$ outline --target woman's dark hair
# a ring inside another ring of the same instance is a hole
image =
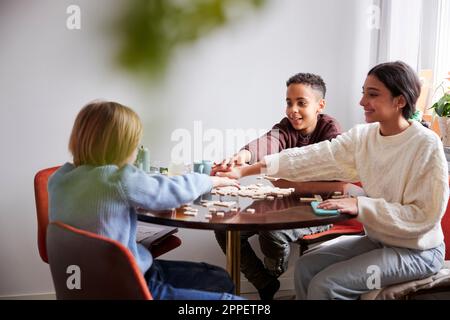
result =
[[[369,71],[367,75],[373,75],[385,85],[391,93],[393,97],[403,96],[406,102],[405,106],[402,110],[403,118],[408,119],[416,112],[416,103],[420,95],[421,87],[421,83],[416,72],[407,64],[400,61],[383,63],[376,66]]]

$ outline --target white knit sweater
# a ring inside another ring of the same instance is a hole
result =
[[[361,181],[367,197],[358,197],[358,219],[364,226],[368,236],[387,245],[423,250],[435,247],[442,243],[443,237],[440,221],[445,211],[449,195],[448,168],[441,141],[435,133],[414,121],[404,132],[393,136],[381,136],[378,123],[359,125],[335,139],[300,148],[287,149],[278,154],[266,156],[267,174],[293,181],[309,181],[338,180],[352,182]]]

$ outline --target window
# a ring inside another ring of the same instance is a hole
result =
[[[436,89],[448,75],[450,71],[450,0],[374,0],[374,4],[381,8],[380,27],[377,35],[378,39],[376,63],[398,60],[404,61],[411,65],[421,76],[426,94],[421,97],[420,105],[422,110],[426,113],[428,108],[434,101],[439,99],[442,92],[434,94]]]

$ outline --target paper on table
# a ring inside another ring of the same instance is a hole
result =
[[[177,232],[178,228],[174,227],[164,226],[150,223],[138,222],[136,239],[138,243],[140,243],[146,247],[149,248],[154,245],[156,245],[169,236]]]

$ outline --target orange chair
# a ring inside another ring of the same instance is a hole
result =
[[[56,298],[66,300],[81,299],[85,300],[96,299],[104,299],[113,300],[118,299],[151,300],[152,296],[145,280],[133,256],[129,250],[118,242],[102,236],[75,228],[60,222],[49,223],[47,230],[47,244],[48,260],[56,293]]]
[[[446,211],[441,221],[441,225],[444,235],[444,240],[446,248],[445,260],[450,260],[450,200],[447,205]]]
[[[48,263],[47,251],[46,244],[46,237],[48,222],[48,196],[47,185],[49,177],[60,167],[58,166],[56,167],[49,168],[39,171],[35,176],[34,181],[34,185],[36,208],[38,227],[38,247],[41,258],[44,262]]]
[[[360,222],[355,219],[351,219],[349,220],[335,223],[330,229],[322,232],[317,233],[304,236],[296,241],[297,244],[299,244],[299,254],[300,256],[304,254],[306,250],[308,250],[310,245],[315,243],[327,241],[339,237],[343,235],[360,235],[364,234],[364,230],[363,226]],[[358,182],[353,184],[359,187],[362,187],[361,183]]]
[[[41,170],[35,175],[34,182],[35,200],[36,204],[38,227],[38,247],[41,258],[44,262],[48,263],[46,243],[46,235],[48,223],[48,196],[47,185],[49,177],[60,167],[58,166]],[[181,245],[181,241],[178,237],[171,235],[150,249],[154,258],[157,257],[167,252],[176,248]]]

